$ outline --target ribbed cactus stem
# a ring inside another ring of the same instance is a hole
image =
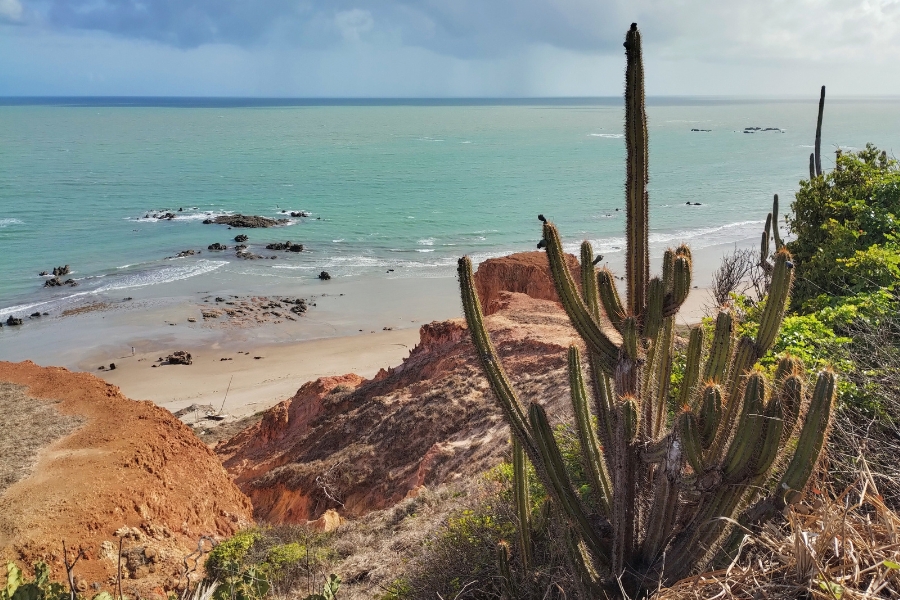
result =
[[[602,542],[596,530],[592,527],[586,511],[580,499],[574,491],[560,451],[553,434],[543,407],[536,403],[532,403],[529,410],[529,420],[541,459],[546,468],[553,491],[567,520],[585,543],[595,559],[608,564],[609,550]]]
[[[613,372],[618,355],[617,332],[603,329],[582,299],[569,271],[559,235],[556,229],[551,223],[545,222],[543,228],[544,237],[551,274],[561,302],[567,313],[573,326],[592,351],[596,353],[602,367],[608,372]]]
[[[626,238],[628,250],[626,254],[627,308],[628,315],[638,315],[643,312],[646,303],[647,283],[649,279],[649,249],[648,230],[649,218],[647,186],[648,182],[648,142],[647,121],[644,104],[644,79],[640,33],[634,22],[626,36],[625,46],[626,54],[625,121],[625,136],[627,152],[626,195],[626,215],[627,221]]]
[[[720,423],[722,416],[722,406],[723,402],[721,389],[716,383],[711,383],[706,386],[701,393],[700,414],[700,440],[704,450],[710,447]]]
[[[668,248],[663,255],[662,275],[662,279],[665,286],[665,293],[671,293],[674,285],[674,268],[676,255],[674,249]]]
[[[533,548],[531,534],[532,529],[531,516],[531,507],[526,468],[526,460],[525,453],[520,442],[514,435],[512,441],[513,473],[513,482],[514,502],[519,523],[518,529],[521,555],[523,564],[526,570],[531,568],[533,561]]]
[[[605,459],[600,449],[594,429],[587,399],[587,392],[583,378],[579,351],[577,347],[571,346],[568,351],[568,361],[570,392],[579,440],[581,447],[583,465],[591,486],[597,495],[602,510],[605,516],[609,517],[611,510],[612,487]]]
[[[703,447],[701,439],[701,429],[697,417],[689,408],[681,412],[678,416],[678,437],[682,444],[682,451],[688,463],[696,474],[701,474],[705,471],[705,467],[703,459]]]
[[[694,394],[695,389],[699,381],[701,362],[701,358],[703,347],[703,331],[701,327],[693,327],[690,332],[688,345],[685,360],[685,366],[684,373],[679,391],[679,395],[678,402],[680,406],[692,405],[691,400]]]
[[[784,245],[780,236],[778,224],[779,202],[778,194],[774,194],[773,205],[771,216],[772,216],[772,231],[776,252],[781,250]]]
[[[496,548],[496,559],[500,583],[501,593],[503,600],[518,600],[519,595],[515,585],[514,585],[512,573],[509,562],[509,547],[505,542],[501,541]]]
[[[836,385],[836,375],[831,371],[826,370],[819,373],[816,384],[797,444],[795,452],[786,470],[779,483],[779,490],[784,494],[794,491],[799,491],[803,489],[813,471],[821,453],[829,426]]]
[[[815,157],[814,153],[810,153],[809,160],[809,176],[810,174],[809,181],[811,182],[815,179],[816,175],[815,168]]]
[[[761,316],[759,329],[756,339],[759,354],[758,359],[770,349],[780,329],[788,303],[790,291],[793,279],[793,265],[790,259],[790,255],[784,248],[777,252],[770,288],[765,307]]]
[[[746,383],[741,416],[735,429],[734,438],[729,446],[724,463],[724,481],[731,483],[737,483],[747,478],[754,458],[757,452],[765,419],[764,412],[765,379],[760,372],[756,371],[750,375]]]
[[[658,278],[650,279],[647,309],[643,321],[643,337],[653,340],[659,335],[663,322],[663,307],[666,293],[663,281]]]
[[[814,152],[815,162],[815,172],[816,176],[822,176],[821,155],[821,137],[823,118],[826,86],[821,86],[817,120]]]
[[[720,311],[717,315],[713,339],[703,377],[704,381],[723,382],[727,370],[733,342],[733,319],[731,313],[726,311]]]
[[[674,267],[673,286],[670,299],[664,308],[664,316],[668,317],[676,314],[689,295],[691,286],[692,274],[692,266],[690,257],[681,255],[676,258]]]
[[[607,317],[617,331],[621,332],[622,324],[625,314],[625,310],[620,298],[612,273],[608,269],[604,268],[597,273],[597,284],[598,290],[603,307]]]
[[[581,246],[580,268],[581,272],[582,296],[587,307],[590,312],[598,322],[600,317],[599,300],[597,281],[594,265],[594,258],[592,246],[588,241],[584,241]]]
[[[760,251],[760,264],[765,267],[770,255],[770,246],[769,244],[771,235],[772,213],[768,213],[762,236]]]

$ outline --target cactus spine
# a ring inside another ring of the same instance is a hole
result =
[[[517,397],[487,333],[468,258],[460,259],[458,268],[464,311],[474,344],[490,385],[517,441],[557,509],[587,552],[572,551],[573,566],[592,563],[587,571],[600,573],[606,595],[640,597],[661,584],[669,584],[705,567],[716,557],[737,519],[769,519],[772,506],[782,505],[803,488],[817,461],[826,436],[834,390],[834,373],[820,373],[811,401],[806,401],[800,362],[788,356],[779,362],[774,389],[755,365],[772,347],[781,327],[793,277],[792,261],[777,232],[778,199],[776,195],[763,239],[763,262],[768,262],[769,237],[774,229],[776,253],[770,267],[771,283],[757,336],[735,339],[733,317],[720,311],[707,351],[700,328],[692,330],[687,350],[685,374],[678,398],[680,412],[670,420],[669,383],[673,360],[674,318],[690,291],[692,262],[687,246],[665,252],[661,277],[650,278],[648,255],[647,134],[639,31],[634,24],[626,35],[626,144],[628,151],[626,190],[627,211],[626,296],[623,303],[611,272],[596,268],[590,243],[581,244],[581,290],[571,276],[557,228],[541,216],[543,240],[554,284],[572,325],[584,342],[588,369],[582,364],[580,347],[569,348],[568,359],[571,398],[587,481],[593,492],[585,498],[576,493],[542,405],[533,402],[526,408]],[[745,508],[762,497],[749,512]]]

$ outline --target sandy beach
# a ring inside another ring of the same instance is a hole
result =
[[[28,359],[45,366],[53,365],[94,374],[120,387],[127,397],[151,401],[174,412],[193,405],[210,406],[234,419],[253,415],[293,395],[303,383],[324,376],[354,373],[370,379],[381,369],[399,365],[419,340],[419,326],[430,321],[461,317],[455,276],[426,278],[366,277],[307,283],[256,280],[238,285],[209,274],[183,283],[166,297],[152,287],[136,289],[129,298],[97,297],[63,313],[30,320],[20,328],[4,328],[0,354],[2,360],[19,361]],[[707,287],[697,285],[677,318],[680,326],[699,322],[712,303]],[[695,256],[697,284],[706,283],[726,248],[719,247]],[[192,365],[166,365],[159,361],[179,349],[192,354]],[[308,309],[301,314],[290,312],[290,301],[305,297]],[[249,284],[256,293],[245,293]]]

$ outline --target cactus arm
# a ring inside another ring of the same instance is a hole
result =
[[[611,498],[613,494],[605,459],[598,445],[592,422],[587,400],[587,395],[581,369],[581,364],[579,352],[577,346],[570,346],[568,353],[568,363],[571,398],[585,469],[592,487],[595,491],[600,502],[605,517],[609,518]]]
[[[701,421],[700,430],[700,438],[704,450],[708,449],[713,441],[722,416],[722,392],[720,387],[715,384],[708,384],[704,389],[701,395],[700,412]]]
[[[681,441],[683,455],[695,473],[702,474],[705,469],[703,462],[703,448],[701,436],[701,429],[696,416],[690,409],[682,411],[678,416],[677,427],[679,440]]]
[[[647,282],[649,278],[649,253],[648,230],[649,219],[647,186],[648,182],[648,143],[647,120],[644,104],[644,77],[642,61],[641,36],[634,22],[627,34],[624,45],[626,50],[625,133],[627,151],[626,206],[627,227],[626,236],[628,250],[626,254],[627,315],[640,315],[646,306]]]
[[[661,471],[656,474],[652,505],[644,529],[646,533],[642,549],[642,557],[645,564],[651,564],[659,557],[670,537],[675,526],[679,503],[679,480],[682,468],[682,442],[676,437],[671,439]]]
[[[586,305],[591,314],[599,321],[600,316],[599,309],[599,299],[597,285],[597,281],[594,266],[593,250],[589,241],[584,241],[581,246],[581,258],[580,263],[582,290],[582,294]]]
[[[559,235],[555,227],[550,223],[545,223],[543,229],[550,269],[557,292],[573,326],[592,351],[596,352],[603,368],[609,372],[613,372],[618,354],[618,348],[613,338],[617,336],[616,332],[602,329],[580,296],[567,266]]]
[[[664,321],[662,329],[654,345],[653,380],[653,385],[648,386],[643,394],[644,402],[650,404],[652,408],[652,418],[649,430],[649,439],[656,440],[662,437],[665,425],[669,400],[669,391],[671,382],[672,356],[674,341],[674,317],[667,317]]]
[[[663,323],[663,308],[666,294],[664,282],[658,278],[654,278],[650,280],[649,287],[647,308],[643,318],[643,337],[654,341],[658,336]]]
[[[776,255],[775,264],[766,305],[760,319],[759,330],[756,339],[756,343],[758,355],[757,360],[763,356],[771,347],[780,329],[787,307],[793,275],[793,264],[790,260],[790,254],[783,248]]]
[[[724,481],[731,484],[738,483],[748,478],[750,469],[758,449],[764,424],[765,380],[761,372],[755,371],[748,378],[745,388],[741,414],[733,438],[725,456],[723,467]]]
[[[670,248],[665,251],[663,256],[662,279],[665,286],[665,293],[671,293],[674,285],[674,267],[676,255],[674,250]]]
[[[774,240],[776,252],[781,250],[784,245],[780,236],[778,225],[779,199],[776,193],[773,200],[772,219],[772,232]]]
[[[769,247],[772,218],[772,212],[767,215],[766,223],[762,235],[760,250],[760,264],[765,270],[772,266],[767,262],[770,255],[770,245]]]
[[[608,448],[612,447],[613,432],[612,419],[612,411],[614,404],[611,387],[608,376],[600,366],[599,361],[594,353],[589,352],[588,357],[594,396],[595,410],[598,422],[598,433],[602,446]]]
[[[621,332],[622,323],[625,313],[612,273],[608,269],[604,268],[597,273],[597,284],[600,297],[606,315],[617,331]]]
[[[491,387],[508,421],[515,436],[520,440],[532,459],[537,458],[536,447],[532,441],[524,411],[504,370],[484,324],[482,311],[475,287],[472,273],[471,262],[467,256],[458,261],[458,270],[464,315],[481,364]]]
[[[815,178],[816,175],[815,170],[815,157],[814,153],[810,153],[809,160],[809,181],[812,182]]]
[[[501,597],[505,600],[516,600],[520,597],[514,583],[509,561],[509,549],[506,543],[501,541],[496,547],[496,559],[500,582],[501,592]]]
[[[733,339],[733,317],[728,311],[721,311],[717,316],[713,339],[703,378],[705,381],[722,382],[726,373],[732,349]]]
[[[526,570],[530,569],[533,562],[533,549],[531,535],[532,530],[531,515],[531,509],[525,461],[526,457],[521,444],[514,435],[512,441],[513,473],[513,483],[514,501],[519,523],[518,531],[523,565]]]
[[[832,371],[821,371],[818,376],[816,384],[798,441],[795,452],[778,486],[780,492],[787,493],[794,491],[800,492],[805,486],[820,456],[829,427],[833,401],[835,396],[836,376]]]
[[[686,256],[678,256],[675,261],[674,270],[672,295],[668,298],[664,307],[663,314],[667,317],[674,316],[678,311],[687,298],[690,292],[692,273],[691,259]]]
[[[699,381],[701,359],[703,339],[703,331],[701,327],[695,327],[690,330],[689,340],[686,357],[685,369],[679,392],[678,402],[679,406],[692,405],[691,400],[694,391]]]
[[[814,152],[815,172],[816,176],[822,176],[821,157],[821,136],[823,119],[825,96],[825,85],[821,86],[817,120]]]
[[[583,504],[574,491],[561,454],[552,432],[543,407],[536,403],[532,403],[529,412],[529,419],[540,455],[545,465],[548,476],[553,494],[569,523],[579,534],[596,560],[608,565],[609,552],[590,522]]]

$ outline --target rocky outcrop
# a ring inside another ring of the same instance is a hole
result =
[[[319,275],[318,274],[318,279],[325,281],[329,280],[332,278],[330,274],[329,273],[325,271],[321,271]]]
[[[244,234],[240,234],[236,236],[235,235],[234,241],[238,243],[242,243],[248,241],[248,236]]]
[[[208,250],[213,251],[222,251],[227,250],[227,246],[223,244],[217,242],[208,246]]]
[[[191,354],[185,351],[176,351],[172,354],[167,356],[163,362],[167,364],[174,365],[192,365],[192,359]]]
[[[0,485],[0,560],[11,559],[26,567],[36,560],[47,560],[55,574],[66,573],[62,564],[61,540],[85,553],[74,569],[77,582],[110,590],[115,579],[119,543],[122,539],[126,579],[122,586],[132,596],[148,597],[154,593],[176,587],[184,556],[196,550],[201,535],[221,539],[252,523],[250,502],[232,483],[214,454],[183,424],[169,412],[149,402],[133,401],[123,396],[118,388],[86,373],[74,373],[62,368],[42,368],[30,362],[16,363],[0,362],[0,381],[25,387],[19,410],[35,407],[74,420],[75,428],[64,428],[56,441],[34,451],[34,469],[4,488]],[[25,423],[18,426],[23,439],[31,437]],[[40,419],[39,428],[54,420]],[[11,417],[4,413],[0,422]]]
[[[289,241],[282,243],[273,243],[266,245],[266,249],[280,251],[302,252],[304,250],[304,246],[301,244],[296,244]]]
[[[265,217],[238,214],[234,215],[222,215],[209,219],[203,221],[204,224],[220,224],[227,225],[231,227],[250,228],[265,228],[289,223],[289,219],[273,219]]]
[[[475,283],[485,316],[499,311],[500,307],[496,303],[502,291],[522,293],[536,299],[542,299],[560,302],[552,281],[546,255],[542,250],[509,255],[504,257],[489,259],[480,264],[475,275]],[[566,255],[570,270],[576,282],[580,281],[579,263],[573,255]]]
[[[347,517],[390,506],[420,489],[482,472],[497,463],[507,448],[508,430],[495,405],[462,320],[426,324],[420,330],[420,342],[400,366],[379,372],[371,381],[355,375],[322,378],[304,385],[295,396],[268,410],[260,422],[215,448],[235,482],[253,501],[255,517],[272,523],[316,521],[330,508]],[[538,400],[551,406],[553,416],[568,414],[568,388],[565,384],[566,347],[577,338],[564,313],[552,302],[501,291],[499,298],[503,308],[486,320],[507,369],[518,382],[523,401]]]

